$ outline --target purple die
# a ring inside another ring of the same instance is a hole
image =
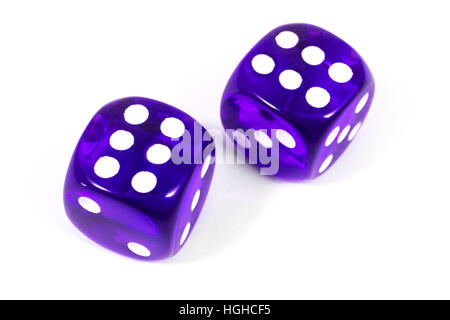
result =
[[[318,27],[306,24],[289,24],[277,28],[270,32],[252,48],[236,68],[227,85],[222,98],[221,117],[225,129],[242,129],[231,134],[239,148],[249,159],[252,148],[258,146],[258,150],[265,149],[266,153],[279,152],[279,169],[276,175],[288,179],[298,180],[316,177],[321,174],[338,159],[355,136],[367,114],[374,94],[374,80],[366,64],[358,53],[341,39]],[[268,166],[258,158],[254,164],[260,167]],[[277,149],[270,150],[276,143]]]
[[[66,177],[64,192],[64,201],[67,214],[74,225],[89,238],[101,245],[118,253],[140,259],[153,260],[171,257],[182,247],[196,222],[207,195],[214,172],[214,143],[205,128],[187,114],[169,105],[150,99],[138,97],[129,97],[112,102],[100,109],[88,125],[80,139],[72,157]]]

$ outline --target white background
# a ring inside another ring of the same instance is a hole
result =
[[[1,107],[0,208],[0,298],[141,298],[154,299],[177,298],[309,298],[450,298],[449,121],[449,12],[445,1],[230,1],[0,1],[0,103]],[[62,199],[63,182],[71,154],[82,131],[96,111],[107,102],[130,95],[146,96],[171,104],[189,113],[208,128],[220,128],[219,103],[223,89],[234,68],[247,51],[264,35],[277,26],[292,22],[307,22],[323,27],[344,39],[363,56],[373,72],[377,87],[372,109],[358,136],[346,152],[328,172],[312,182],[290,183],[264,178],[246,166],[218,165],[208,198],[198,223],[183,250],[171,259],[155,263],[147,263],[125,258],[95,245],[73,227],[65,215]]]

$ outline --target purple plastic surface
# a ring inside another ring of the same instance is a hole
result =
[[[306,24],[289,24],[277,28],[267,34],[251,49],[234,71],[224,91],[221,106],[221,118],[225,129],[265,130],[273,142],[279,142],[279,170],[276,175],[289,180],[300,180],[315,177],[325,172],[340,156],[348,146],[366,117],[374,95],[374,80],[366,64],[358,53],[346,43],[332,34],[318,27]],[[250,130],[245,144],[237,144],[239,149],[249,158],[250,149],[255,142],[260,148],[267,148],[253,138]],[[258,160],[257,167],[267,166]],[[282,139],[277,139],[278,133]]]
[[[73,154],[66,177],[64,192],[64,202],[67,214],[73,224],[88,237],[99,244],[118,253],[138,259],[153,260],[166,258],[175,254],[184,244],[196,223],[208,192],[214,171],[214,144],[212,140],[208,142],[190,140],[190,155],[183,152],[187,163],[175,164],[172,160],[175,153],[174,149],[180,142],[172,138],[182,134],[194,137],[194,131],[200,128],[201,134],[209,136],[205,129],[187,114],[169,105],[150,99],[138,97],[130,97],[117,100],[106,105],[97,112],[83,133]],[[151,173],[140,174],[136,179],[136,174],[143,171]],[[148,151],[155,143],[157,147]]]

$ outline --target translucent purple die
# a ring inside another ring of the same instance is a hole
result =
[[[232,134],[239,148],[249,158],[250,148],[255,147],[269,149],[276,143],[279,148],[279,169],[276,175],[288,179],[298,180],[316,177],[321,174],[337,160],[356,135],[368,112],[374,93],[374,80],[366,64],[358,53],[342,40],[325,30],[308,24],[289,24],[277,28],[267,34],[252,48],[236,68],[227,85],[223,95],[221,107],[221,118],[225,129],[241,129],[248,134],[244,136]],[[255,164],[261,168],[266,165],[258,160]]]
[[[207,195],[214,172],[214,142],[205,129],[189,115],[169,105],[150,99],[138,97],[128,97],[109,103],[97,112],[83,133],[73,154],[66,177],[64,192],[64,201],[67,214],[73,224],[88,237],[99,244],[118,253],[140,259],[153,260],[171,257],[182,247],[197,221]]]

